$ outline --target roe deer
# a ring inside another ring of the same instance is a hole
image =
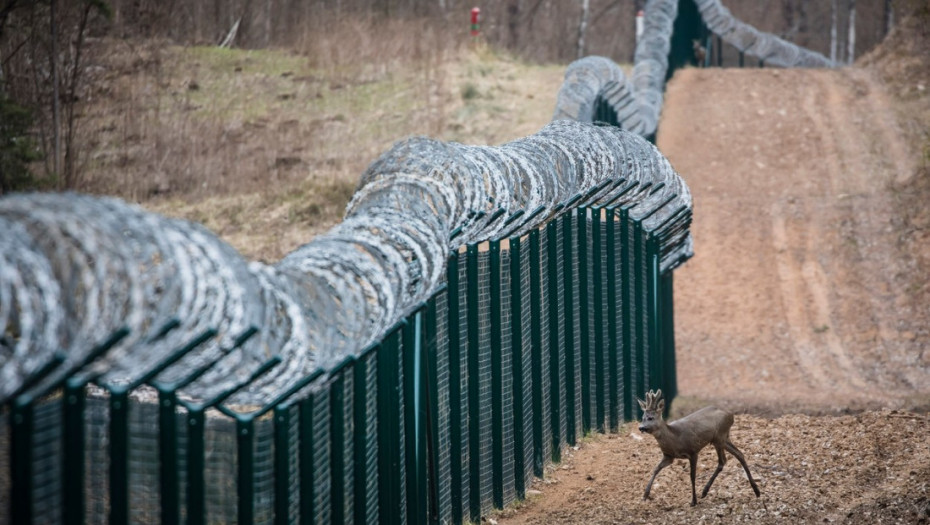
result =
[[[743,455],[729,439],[729,432],[734,420],[733,414],[712,406],[706,407],[683,418],[667,423],[661,418],[666,404],[660,389],[655,392],[650,390],[646,395],[646,401],[636,399],[644,413],[639,431],[653,435],[663,453],[663,458],[655,468],[645,490],[643,500],[648,499],[655,478],[662,469],[673,463],[674,459],[688,459],[690,463],[690,474],[692,489],[692,506],[696,505],[695,479],[698,454],[707,444],[713,444],[718,456],[718,464],[703,490],[701,497],[705,497],[713,482],[726,463],[725,451],[730,452],[743,466],[755,495],[760,497],[760,491],[753,478]]]
[[[698,67],[704,67],[705,63],[706,55],[706,48],[700,44],[700,40],[693,39],[693,49],[694,57],[696,61]]]

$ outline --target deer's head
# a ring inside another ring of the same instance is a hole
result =
[[[662,414],[665,408],[665,401],[662,397],[662,394],[661,390],[647,392],[645,401],[637,398],[638,403],[643,411],[643,415],[641,423],[639,427],[639,432],[651,433],[663,423]]]

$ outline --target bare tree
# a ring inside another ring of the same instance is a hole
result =
[[[57,47],[58,36],[56,14],[56,0],[50,0],[50,31],[51,35],[50,52],[50,66],[52,78],[52,93],[53,127],[52,131],[53,139],[53,170],[56,177],[61,177],[61,118],[59,85],[58,58],[58,45]],[[59,187],[64,182],[59,178]]]
[[[848,40],[847,55],[847,60],[849,64],[853,64],[855,57],[855,44],[856,34],[855,30],[856,16],[856,0],[849,0],[849,22],[847,36]]]
[[[590,0],[582,0],[582,11],[579,24],[578,35],[577,57],[580,59],[585,55],[585,33],[587,28],[590,4]]]
[[[836,62],[837,60],[837,35],[838,13],[838,0],[831,0],[831,20],[830,43],[830,55],[831,61]]]
[[[894,13],[893,0],[885,0],[883,13],[884,17],[884,35],[886,35],[890,32],[894,25]]]

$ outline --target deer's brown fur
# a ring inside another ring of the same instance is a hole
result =
[[[718,454],[718,464],[703,490],[701,497],[705,497],[714,481],[726,463],[726,452],[730,452],[742,465],[748,477],[751,486],[757,497],[761,496],[760,491],[750,472],[748,465],[743,455],[729,439],[729,432],[734,420],[733,414],[712,406],[704,408],[683,418],[667,423],[663,419],[662,414],[665,408],[665,403],[660,390],[647,392],[645,400],[638,400],[644,414],[639,430],[654,436],[663,452],[663,458],[655,468],[645,490],[643,499],[648,499],[654,480],[660,471],[677,459],[688,459],[690,464],[690,474],[692,489],[692,507],[697,503],[695,481],[698,453],[708,445],[713,445]]]

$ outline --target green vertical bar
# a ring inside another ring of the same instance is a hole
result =
[[[631,299],[631,261],[632,253],[629,232],[629,213],[627,208],[620,208],[620,241],[621,255],[620,259],[621,293],[623,308],[621,319],[622,347],[621,351],[622,363],[622,373],[624,408],[624,419],[630,421],[634,419],[633,408],[633,399],[636,394],[634,390],[632,370],[632,317],[635,311]]]
[[[582,429],[584,434],[588,433],[592,427],[591,406],[590,361],[590,324],[588,304],[589,283],[587,234],[588,230],[588,209],[580,207],[577,211],[578,223],[578,269],[579,275],[578,279],[579,287],[579,347],[581,364],[582,418]]]
[[[32,404],[18,405],[14,403],[10,416],[11,428],[10,466],[12,482],[10,502],[12,523],[27,525],[33,523],[33,479],[32,470],[34,427],[34,414]]]
[[[428,446],[427,454],[428,466],[428,523],[438,525],[440,516],[439,497],[441,482],[438,474],[440,459],[439,423],[438,347],[438,315],[436,301],[437,293],[428,301],[425,318],[424,335],[424,342],[421,359],[424,364],[426,377],[425,382],[426,418],[424,446]]]
[[[314,465],[315,442],[314,425],[314,395],[310,394],[299,403],[299,466],[300,500],[300,521],[302,525],[310,525],[315,523],[315,502]],[[379,460],[384,455],[379,451]]]
[[[205,483],[204,479],[205,463],[205,445],[204,441],[205,421],[203,407],[188,411],[188,415],[187,486],[187,519],[189,525],[203,525],[206,519],[205,508]]]
[[[64,388],[63,421],[62,436],[63,466],[62,499],[63,509],[62,516],[64,525],[80,525],[84,523],[85,514],[84,503],[84,477],[85,473],[84,454],[85,444],[84,413],[86,406],[85,384],[74,384],[67,381]],[[163,521],[170,525],[178,522]]]
[[[665,359],[665,368],[666,378],[665,387],[668,393],[669,399],[674,399],[677,395],[677,374],[675,357],[675,335],[674,312],[674,293],[673,272],[669,271],[662,277],[663,299],[663,320],[664,334],[663,343]]]
[[[238,420],[236,424],[237,432],[238,466],[237,492],[238,498],[238,525],[251,525],[254,521],[254,421],[250,420]]]
[[[399,445],[399,439],[403,415],[399,412],[403,385],[399,382],[398,356],[400,341],[400,331],[395,331],[386,338],[378,355],[378,428],[379,450],[379,514],[382,524],[399,524],[405,503],[401,499],[400,490],[402,465],[400,461],[401,451]]]
[[[738,64],[740,68],[743,68],[744,66],[744,52],[742,51],[740,51],[738,60],[739,60]]]
[[[547,282],[549,338],[548,347],[549,351],[550,401],[550,426],[552,449],[552,461],[558,463],[561,459],[561,426],[562,422],[561,411],[559,351],[559,335],[560,331],[559,320],[559,307],[558,284],[559,280],[557,258],[559,248],[557,236],[558,220],[553,220],[546,224],[547,246]]]
[[[606,219],[606,235],[607,287],[608,365],[609,424],[611,432],[616,432],[619,428],[619,400],[621,393],[619,389],[618,368],[618,354],[617,311],[616,305],[617,291],[617,273],[615,208],[607,208]]]
[[[180,521],[179,481],[178,476],[179,469],[178,460],[177,398],[174,391],[159,391],[159,448],[160,460],[161,519],[163,525],[177,525]]]
[[[510,239],[511,321],[512,380],[514,429],[514,455],[515,489],[518,498],[525,498],[526,483],[525,476],[525,451],[523,366],[522,300],[521,245],[520,237],[516,236]]]
[[[530,249],[531,322],[531,365],[532,387],[534,462],[534,474],[538,477],[542,477],[544,472],[543,447],[542,388],[542,362],[541,347],[542,343],[541,328],[541,278],[539,229],[534,229],[529,233]]]
[[[422,387],[422,368],[418,354],[421,350],[422,322],[422,314],[418,311],[410,316],[403,330],[403,350],[401,355],[403,370],[404,435],[405,455],[407,522],[413,524],[425,524],[427,517],[426,485],[426,460],[423,447],[425,435],[420,414]]]
[[[643,277],[643,267],[645,263],[645,248],[643,240],[643,230],[640,222],[632,218],[633,224],[633,291],[634,295],[633,326],[636,336],[635,346],[633,355],[637,365],[638,372],[635,379],[636,392],[644,392],[649,389],[657,386],[649,384],[649,374],[646,350],[647,346],[646,339],[647,335],[643,320],[644,311],[647,307],[643,299],[645,283]]]
[[[649,368],[649,384],[660,388],[664,387],[662,373],[662,357],[660,347],[659,321],[660,309],[658,288],[659,284],[659,270],[656,238],[649,234],[646,239],[647,283],[646,289],[648,314],[647,321]]]
[[[275,501],[274,506],[275,512],[274,521],[275,525],[288,525],[289,521],[290,497],[290,476],[291,470],[289,453],[290,449],[290,409],[286,404],[274,408],[274,483]]]
[[[489,244],[489,258],[490,324],[491,376],[492,446],[492,494],[494,507],[503,508],[503,375],[502,340],[501,277],[500,244],[499,240],[491,240]]]
[[[128,416],[128,391],[111,392],[110,401],[110,426],[109,430],[110,446],[110,524],[117,525],[127,524],[129,520],[128,471],[128,450],[129,445]]]
[[[337,374],[329,386],[331,453],[330,457],[331,499],[332,523],[345,523],[345,438],[344,403],[345,399],[344,390],[345,381],[344,374],[348,372],[343,368]]]
[[[566,213],[562,218],[563,285],[564,339],[566,391],[566,422],[567,432],[566,437],[569,445],[575,445],[577,440],[576,431],[576,403],[575,364],[576,357],[574,342],[574,290],[573,286],[574,272],[572,261],[576,248],[573,243],[572,213]]]
[[[448,294],[448,301],[449,368],[450,450],[450,492],[454,495],[462,495],[462,449],[461,378],[461,352],[460,345],[458,256],[455,252],[448,260],[447,266]],[[462,497],[451,497],[451,515],[455,523],[461,523],[463,513]]]
[[[474,244],[469,244],[466,252],[468,349],[468,383],[469,415],[468,419],[469,447],[470,513],[471,519],[476,522],[480,520],[481,509],[480,492],[481,481],[480,476],[480,456],[479,452],[480,436],[479,420],[480,414],[479,365],[479,327],[478,246]]]
[[[602,249],[602,208],[596,206],[591,208],[594,215],[592,221],[592,279],[594,313],[594,355],[596,422],[596,427],[599,432],[605,432],[605,409],[604,344],[603,324],[604,320],[604,296],[601,259]]]
[[[371,353],[360,358],[355,362],[353,384],[353,418],[354,434],[353,438],[354,461],[354,516],[356,525],[364,525],[368,507],[367,437],[375,430],[368,428],[367,413],[367,402],[369,394],[367,387],[368,361]]]

